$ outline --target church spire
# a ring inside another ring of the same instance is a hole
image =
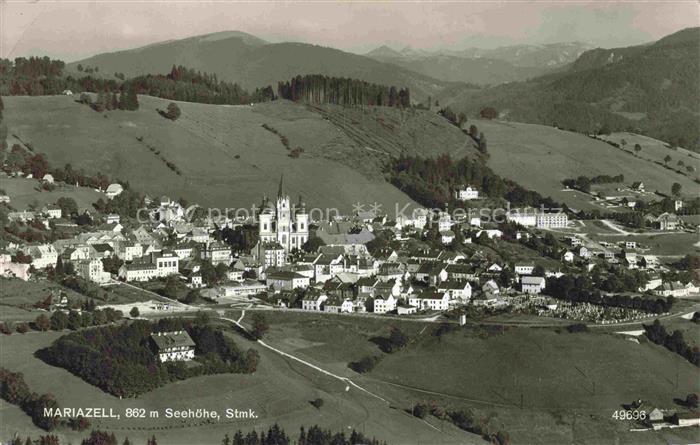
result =
[[[279,187],[278,192],[278,198],[282,198],[283,196],[283,172],[280,177]]]

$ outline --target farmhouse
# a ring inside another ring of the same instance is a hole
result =
[[[523,276],[521,282],[522,292],[528,294],[539,294],[545,287],[545,280],[543,277]]]
[[[186,331],[174,331],[172,332],[163,332],[153,333],[150,337],[155,348],[155,351],[158,356],[159,360],[163,363],[170,361],[188,361],[194,359],[195,343]]]

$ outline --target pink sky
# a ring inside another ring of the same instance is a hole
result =
[[[586,41],[602,47],[623,46],[651,41],[686,27],[700,26],[700,10],[696,1],[634,2],[576,2],[570,1],[504,2],[271,2],[113,1],[32,1],[0,0],[0,56],[7,58],[32,55],[48,55],[69,61],[104,52],[137,47],[160,41],[226,30],[244,31],[272,42],[290,40],[318,44],[355,52],[365,52],[383,44],[399,48],[408,45],[415,48],[439,48],[490,47],[520,43],[542,43],[562,41]]]

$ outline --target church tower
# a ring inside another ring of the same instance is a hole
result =
[[[292,229],[290,201],[289,197],[284,195],[283,184],[283,175],[281,175],[280,179],[276,205],[277,238],[277,241],[287,250],[289,250],[290,240],[290,236]]]

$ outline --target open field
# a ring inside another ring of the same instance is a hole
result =
[[[420,400],[436,400],[452,409],[468,408],[490,419],[488,425],[508,431],[514,443],[656,443],[667,440],[690,440],[696,431],[676,430],[664,433],[629,433],[630,424],[610,419],[610,415],[623,404],[641,397],[652,406],[674,409],[673,398],[700,389],[699,370],[683,359],[658,346],[647,343],[636,344],[614,335],[602,333],[566,334],[544,329],[508,328],[501,334],[500,328],[490,332],[479,329],[463,329],[438,339],[430,335],[434,325],[363,319],[280,313],[269,314],[272,328],[269,342],[284,350],[349,376],[372,391],[401,400],[408,406]],[[416,340],[404,351],[385,356],[368,338],[374,335],[385,335],[389,324],[398,324]],[[361,376],[347,369],[347,362],[369,354],[384,356],[373,372]],[[679,372],[679,388],[675,387],[675,372]],[[522,393],[524,409],[520,407]]]
[[[321,374],[293,361],[289,361],[270,351],[253,345],[261,353],[261,364],[254,375],[221,375],[201,377],[171,384],[134,399],[121,400],[105,393],[64,370],[49,366],[32,356],[34,351],[48,345],[62,334],[51,332],[0,338],[0,358],[4,366],[11,370],[23,372],[28,385],[35,391],[54,393],[62,407],[80,407],[97,406],[114,409],[123,415],[121,420],[110,419],[93,422],[93,427],[113,430],[120,441],[127,435],[133,442],[140,443],[155,433],[159,442],[176,445],[197,443],[206,444],[219,444],[225,433],[233,434],[236,429],[266,428],[277,421],[295,440],[301,425],[317,424],[336,430],[350,431],[349,426],[374,436],[384,438],[391,443],[412,444],[422,443],[449,444],[482,443],[481,439],[446,424],[443,433],[417,419],[410,417],[399,409],[392,409],[386,403],[353,389],[346,392],[344,383]],[[220,411],[223,417],[225,408],[254,409],[259,419],[224,419],[217,421],[165,419],[165,408],[179,409],[198,408]],[[17,407],[2,405],[3,411],[11,413],[0,424],[0,438],[5,441],[16,431],[39,433],[37,429],[27,425],[28,417],[22,418]],[[125,408],[144,408],[161,412],[158,419],[124,419]],[[85,434],[61,430],[58,435],[74,443]],[[308,401],[321,397],[325,403],[319,411]],[[235,335],[235,339],[245,349],[253,344]]]
[[[54,204],[59,198],[64,197],[72,198],[76,201],[79,211],[86,210],[94,211],[92,204],[101,198],[106,199],[104,194],[85,187],[78,187],[61,183],[56,183],[54,190],[48,191],[42,189],[38,180],[34,179],[1,177],[0,186],[11,199],[10,206],[18,210],[27,210],[30,204],[35,204],[39,210],[46,205]]]
[[[6,110],[4,116],[8,128],[9,144],[16,142],[14,135],[34,146],[37,152],[45,152],[53,165],[71,164],[91,172],[103,171],[112,178],[129,181],[136,189],[154,196],[167,194],[175,198],[182,197],[206,206],[250,208],[253,203],[260,203],[263,194],[274,195],[280,175],[284,174],[286,192],[295,198],[301,194],[308,205],[338,208],[347,212],[355,202],[371,203],[375,201],[392,210],[397,203],[411,203],[411,199],[384,181],[378,169],[388,153],[395,154],[399,150],[430,155],[462,149],[466,138],[458,129],[433,113],[417,111],[410,115],[394,109],[368,109],[365,117],[349,118],[339,109],[332,109],[326,117],[301,105],[283,101],[252,106],[221,106],[179,102],[183,114],[175,123],[161,117],[156,110],[166,108],[168,101],[146,96],[140,96],[140,109],[134,112],[120,111],[97,113],[68,96],[20,97],[5,97]],[[290,158],[278,135],[263,128],[264,123],[288,138],[290,147],[301,147],[304,151],[298,159]],[[181,174],[169,169],[165,162],[173,163]]]
[[[31,280],[26,282],[19,279],[11,278],[0,278],[0,321],[32,321],[39,315],[47,312],[32,308],[35,303],[45,300],[50,294],[54,294],[54,301],[56,302],[61,292],[65,293],[70,302],[82,301],[87,298],[61,285],[45,280],[37,281]]]
[[[594,140],[583,135],[546,126],[502,121],[470,120],[467,125],[473,124],[486,134],[490,156],[488,164],[496,173],[515,180],[525,187],[539,192],[545,196],[550,196],[560,202],[565,202],[574,208],[587,209],[601,208],[589,203],[591,197],[578,191],[564,191],[563,180],[584,175],[590,177],[602,174],[615,175],[624,174],[626,186],[635,181],[643,181],[647,190],[669,194],[674,181],[680,183],[688,196],[697,196],[700,192],[700,185],[692,182],[697,172],[691,177],[680,175],[652,162],[625,152],[601,141]]]

